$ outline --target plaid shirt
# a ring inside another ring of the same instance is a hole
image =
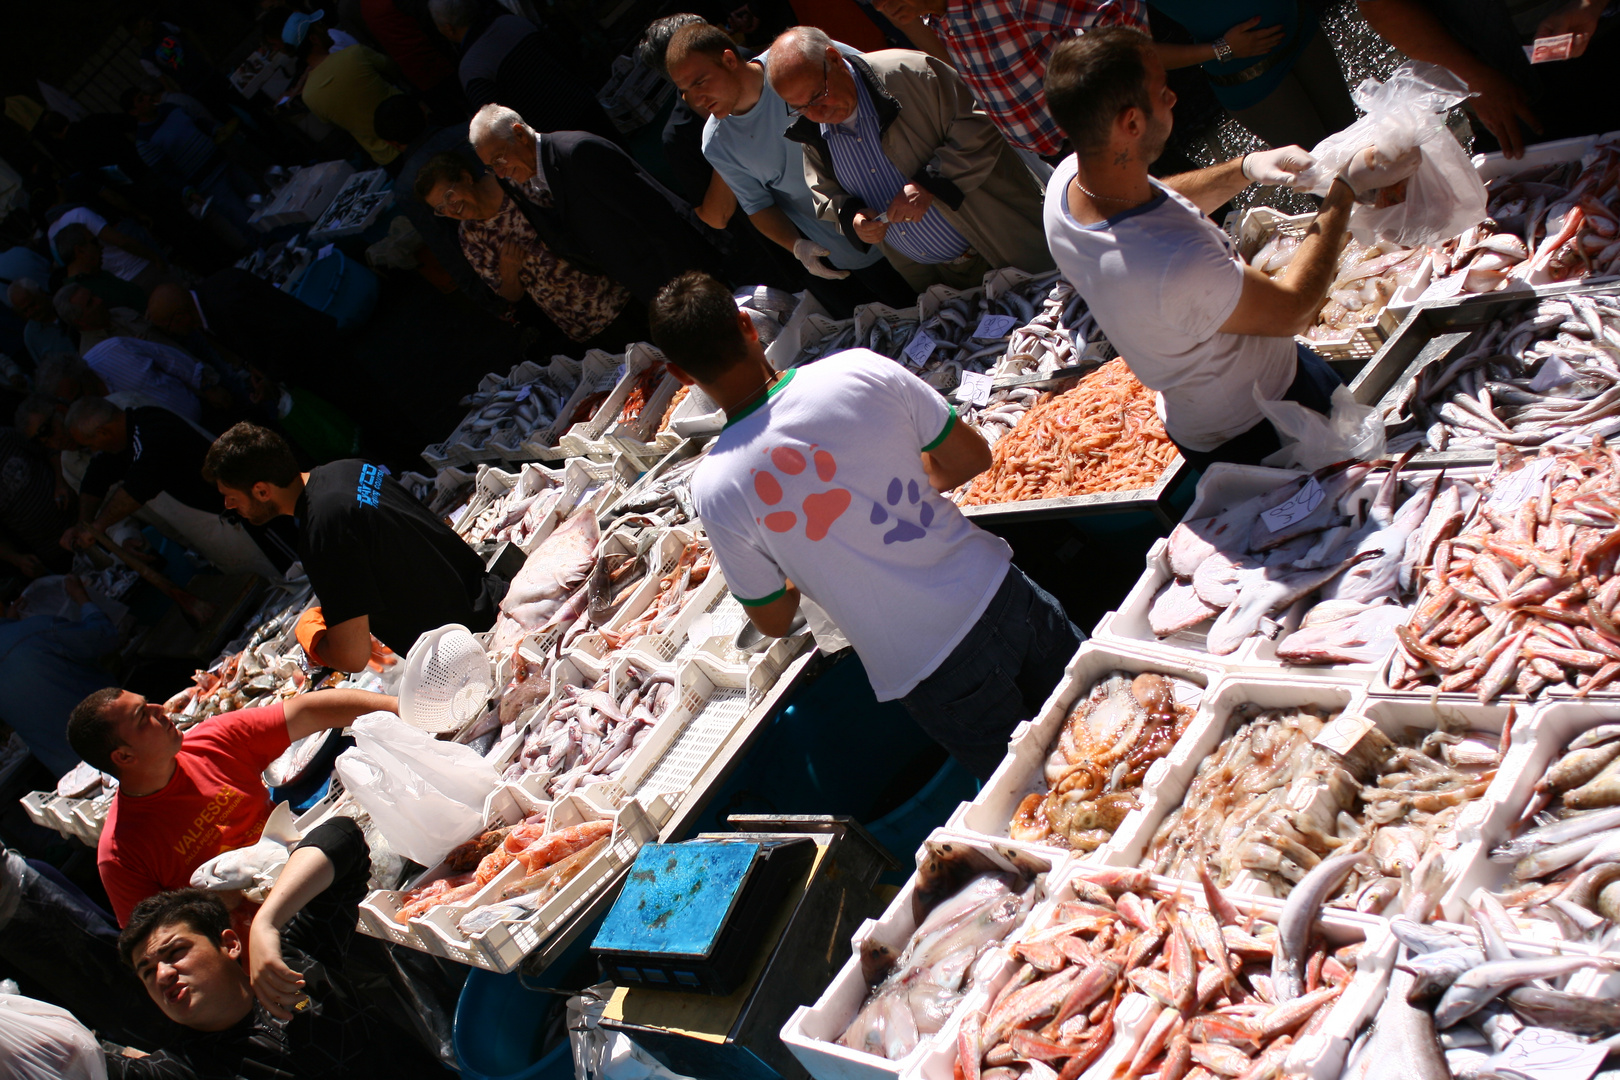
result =
[[[1094,26],[1125,25],[1148,31],[1146,5],[1141,0],[953,0],[944,16],[928,16],[926,20],[941,38],[960,73],[1002,133],[1015,146],[1048,156],[1061,150],[1065,137],[1045,108],[1043,81],[1049,57],[1059,41]]]

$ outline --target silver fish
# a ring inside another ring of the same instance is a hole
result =
[[[1412,1007],[1407,1000],[1412,976],[1397,969],[1391,973],[1388,991],[1373,1020],[1371,1031],[1357,1053],[1348,1061],[1342,1080],[1450,1080],[1451,1075],[1437,1035],[1434,1018],[1427,1010]]]
[[[1291,891],[1279,918],[1272,968],[1272,984],[1278,1003],[1293,1000],[1304,993],[1304,972],[1309,934],[1316,923],[1322,906],[1349,874],[1366,860],[1365,852],[1357,851],[1334,855],[1317,864]]]
[[[1517,985],[1534,980],[1559,977],[1590,966],[1612,967],[1615,961],[1592,957],[1554,956],[1555,957],[1490,961],[1463,974],[1447,990],[1434,1014],[1435,1025],[1443,1029],[1476,1012],[1500,994]]]

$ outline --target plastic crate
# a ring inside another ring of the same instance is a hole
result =
[[[1014,814],[1025,796],[1049,791],[1043,770],[1059,732],[1075,706],[1110,671],[1121,670],[1131,673],[1156,672],[1185,680],[1202,689],[1198,697],[1187,703],[1196,703],[1224,674],[1218,666],[1193,664],[1172,653],[1147,647],[1130,647],[1088,640],[1082,644],[1038,715],[1014,729],[1007,756],[971,803],[963,803],[949,819],[945,827],[965,835],[981,837],[994,843],[1068,851],[1066,846],[1010,841],[1008,829]],[[1114,840],[1090,853],[1074,852],[1075,859],[1105,864],[1113,847],[1133,844],[1144,815],[1140,810],[1127,817],[1115,831]],[[1147,798],[1157,777],[1151,768],[1139,788],[1139,798]],[[1197,716],[1182,738],[1193,738],[1199,721]]]
[[[898,957],[919,925],[913,914],[913,899],[919,882],[914,873],[879,918],[865,920],[852,937],[852,954],[814,1004],[799,1006],[780,1029],[780,1039],[815,1080],[892,1080],[903,1075],[915,1075],[915,1068],[948,1037],[953,1059],[955,1040],[950,1024],[935,1036],[924,1036],[907,1056],[895,1061],[838,1044],[838,1040],[868,1000],[873,990],[863,975],[861,957],[868,946],[883,946]],[[944,830],[936,830],[928,842],[959,843],[983,853],[996,867],[1011,871],[1016,865],[984,840],[959,837]],[[1060,855],[1045,854],[1019,864],[1045,868],[1048,889],[1061,874],[1067,859]],[[987,999],[978,987],[958,1001],[954,1014],[983,1007]],[[1045,907],[1044,888],[1025,926]],[[928,851],[927,843],[916,853],[919,867]],[[989,968],[994,962],[994,957],[977,961]],[[1007,938],[1017,937],[1017,928]]]
[[[375,308],[380,290],[380,283],[373,272],[334,248],[325,256],[315,260],[290,290],[293,295],[306,304],[333,317],[341,330],[354,330],[369,320]]]
[[[522,440],[518,450],[530,459],[557,461],[573,455],[560,446],[560,440],[575,422],[575,413],[583,399],[606,388],[615,379],[620,357],[593,348],[581,359],[577,385],[552,423],[536,430]]]
[[[616,631],[645,612],[657,595],[661,578],[673,569],[693,537],[689,530],[679,527],[659,531],[656,538],[646,550],[649,561],[647,573],[616,612],[601,626],[603,630]],[[604,538],[598,549],[598,559],[611,554],[633,552],[647,529],[620,526]],[[576,647],[598,659],[606,658],[615,651],[598,630],[579,637]]]
[[[710,614],[730,597],[722,572],[717,565],[712,565],[703,583],[693,592],[669,626],[663,632],[651,632],[635,639],[624,646],[626,653],[644,658],[647,662],[660,665],[677,663],[689,657],[701,648],[708,637],[689,642],[689,631],[699,615]]]

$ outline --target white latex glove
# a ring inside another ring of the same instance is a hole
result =
[[[1415,173],[1422,161],[1422,150],[1414,146],[1394,158],[1389,157],[1374,144],[1354,153],[1337,177],[1342,180],[1360,197],[1370,192],[1398,183]]]
[[[828,249],[806,238],[799,238],[794,241],[792,251],[795,257],[815,276],[826,279],[838,280],[849,276],[849,271],[836,269],[822,263],[818,257],[831,255]]]
[[[1315,164],[1315,158],[1297,144],[1284,147],[1251,153],[1242,158],[1241,169],[1244,177],[1252,182],[1275,186],[1292,186],[1299,180],[1299,175]]]

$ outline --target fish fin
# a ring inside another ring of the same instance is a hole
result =
[[[296,828],[296,821],[288,801],[283,801],[274,808],[267,821],[261,834],[260,840],[272,840],[289,848],[302,839],[304,835]]]

